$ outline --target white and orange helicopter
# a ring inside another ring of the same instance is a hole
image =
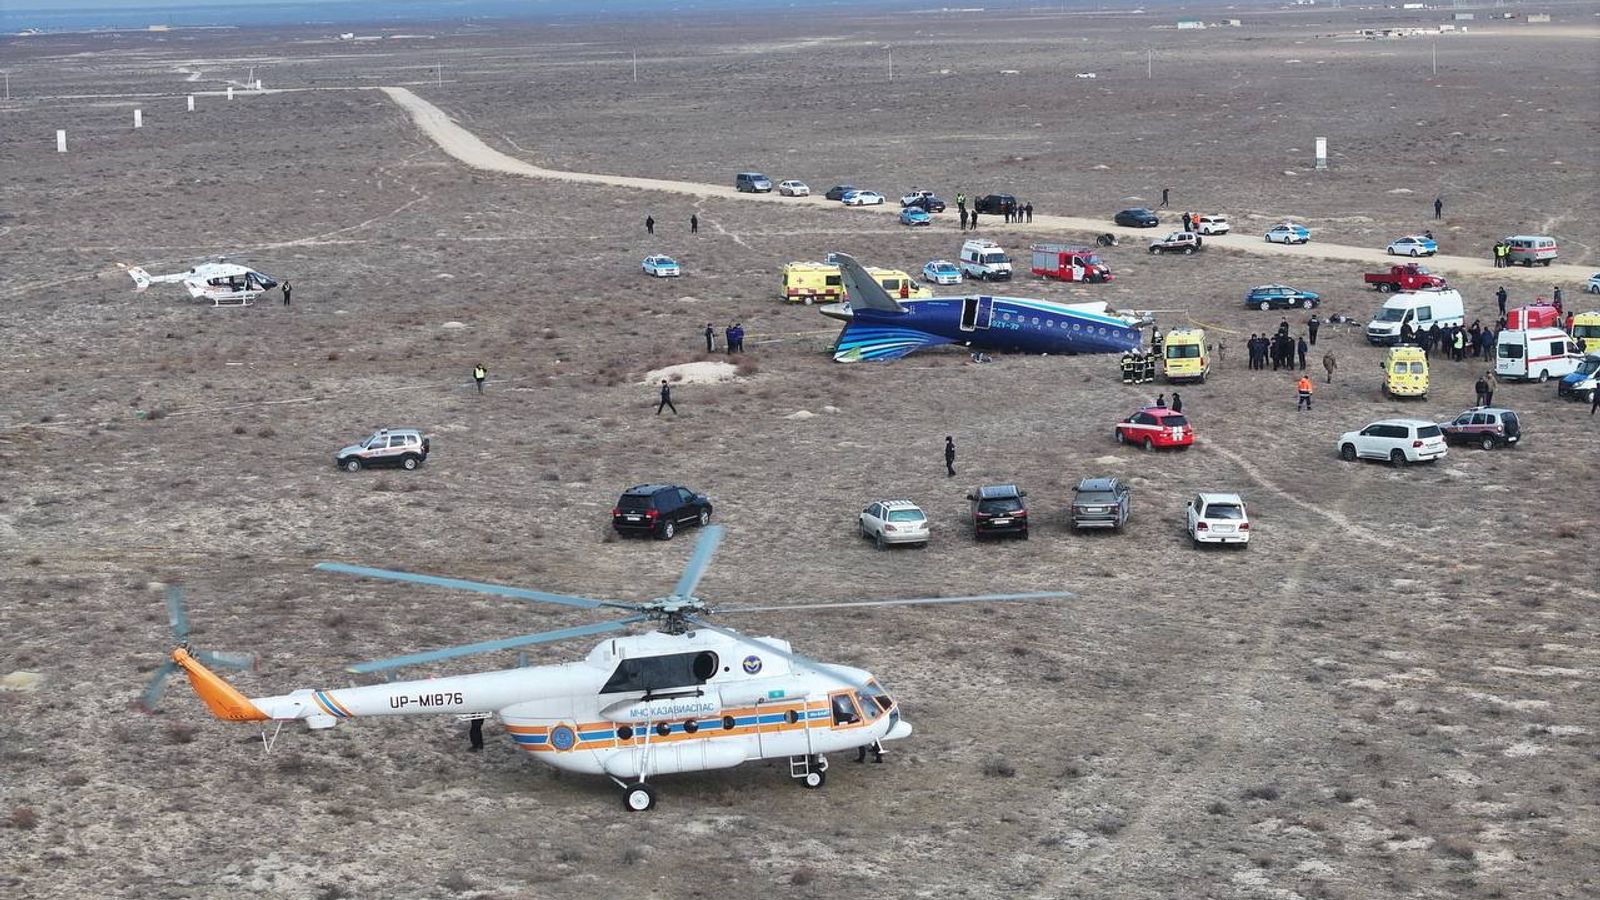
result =
[[[813,790],[825,784],[829,752],[872,749],[881,761],[881,742],[907,738],[913,730],[873,674],[858,668],[819,662],[793,652],[788,642],[772,637],[755,638],[706,622],[706,616],[978,602],[1028,601],[1070,597],[1065,591],[728,608],[711,606],[693,594],[723,535],[721,526],[709,526],[670,595],[639,603],[556,594],[517,587],[334,563],[318,563],[318,569],[380,579],[449,588],[585,609],[606,608],[629,613],[618,620],[429,651],[354,665],[347,671],[365,673],[627,629],[638,623],[655,622],[655,631],[605,640],[578,662],[334,689],[303,689],[273,697],[247,698],[201,662],[208,657],[232,665],[234,656],[175,649],[145,695],[157,695],[163,677],[181,667],[200,699],[218,719],[237,722],[305,722],[310,729],[329,729],[340,721],[363,716],[452,715],[472,720],[476,748],[483,718],[499,717],[518,748],[557,769],[609,777],[622,788],[625,809],[642,812],[656,804],[653,776],[728,768],[753,760],[787,758],[791,777]],[[269,750],[277,735],[263,727],[262,738]]]
[[[210,300],[214,306],[249,305],[262,293],[278,286],[278,279],[240,264],[227,262],[225,257],[218,257],[215,262],[202,263],[184,272],[153,276],[141,267],[117,263],[134,280],[136,293],[141,293],[154,283],[181,283],[187,288],[192,298]]]

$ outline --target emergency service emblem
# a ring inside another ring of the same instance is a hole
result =
[[[743,670],[748,674],[755,675],[761,671],[763,664],[761,658],[755,655],[750,655],[745,657],[742,663]]]
[[[565,725],[561,725],[552,729],[550,733],[550,743],[555,749],[564,751],[572,748],[576,742],[576,736],[572,728]]]

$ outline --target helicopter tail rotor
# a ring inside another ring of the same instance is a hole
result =
[[[255,654],[191,649],[188,640],[191,629],[182,587],[178,585],[168,585],[165,591],[165,602],[169,626],[177,643],[189,651],[188,655],[208,666],[247,671],[254,670],[256,663]],[[154,712],[165,692],[166,681],[181,668],[177,662],[169,657],[157,669],[134,705],[146,714]]]

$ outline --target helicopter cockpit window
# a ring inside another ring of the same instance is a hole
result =
[[[708,651],[626,659],[622,660],[602,690],[601,694],[638,691],[656,691],[693,686],[705,683],[718,671],[719,663],[717,655]]]
[[[868,721],[876,720],[891,704],[891,700],[883,690],[874,682],[869,682],[864,688],[857,693],[857,701],[863,714]]]
[[[833,724],[838,725],[854,724],[860,721],[860,716],[849,694],[842,693],[832,696],[832,706]]]

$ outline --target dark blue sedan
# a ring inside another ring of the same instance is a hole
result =
[[[1159,217],[1151,210],[1147,208],[1128,208],[1115,213],[1114,220],[1115,225],[1127,227],[1155,227],[1159,225]]]

